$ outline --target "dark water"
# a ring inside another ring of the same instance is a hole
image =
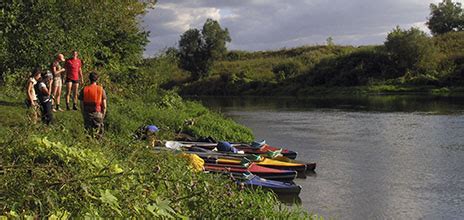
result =
[[[236,121],[251,128],[257,139],[264,139],[273,146],[284,146],[299,152],[298,160],[315,161],[318,165],[316,175],[294,181],[304,187],[299,198],[304,209],[324,216],[342,219],[464,219],[464,97],[378,96],[366,98],[342,97],[325,97],[301,99],[283,98],[201,98],[202,102],[211,108],[222,112]]]

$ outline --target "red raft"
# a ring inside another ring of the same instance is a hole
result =
[[[276,169],[265,167],[252,163],[247,167],[241,166],[243,165],[221,164],[205,163],[204,167],[206,171],[215,172],[243,173],[249,172],[263,178],[267,179],[283,181],[292,181],[297,176],[297,172],[293,170],[286,170]]]

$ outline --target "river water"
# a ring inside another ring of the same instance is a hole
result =
[[[204,105],[223,114],[252,129],[255,136],[258,140],[265,139],[271,146],[282,146],[297,151],[299,160],[317,162],[316,174],[294,181],[304,188],[296,200],[306,210],[328,218],[349,219],[464,219],[464,97],[390,96],[373,96],[371,97],[314,97],[302,99],[286,98],[200,98]]]

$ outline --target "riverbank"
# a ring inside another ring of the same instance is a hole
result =
[[[412,86],[390,85],[375,85],[373,86],[368,86],[346,87],[316,87],[306,88],[297,92],[296,96],[307,95],[436,95],[440,96],[459,95],[464,95],[464,87],[448,87],[426,86]]]
[[[447,33],[439,36],[425,37],[423,42],[409,39],[403,41],[410,45],[414,45],[415,50],[418,54],[397,53],[404,45],[391,48],[387,41],[384,45],[364,46],[318,45],[268,51],[249,52],[245,51],[229,51],[223,58],[215,61],[207,75],[197,80],[192,80],[188,74],[172,76],[169,82],[163,85],[166,89],[177,88],[182,95],[200,95],[233,96],[248,95],[287,96],[329,94],[372,94],[387,93],[391,94],[410,93],[448,94],[463,91],[464,81],[464,56],[463,52],[464,38],[464,31]],[[433,48],[433,52],[428,53],[416,48]],[[418,57],[410,61],[409,57]]]
[[[155,124],[161,128],[159,139],[171,139],[181,130],[200,136],[208,135],[220,140],[249,141],[254,138],[250,130],[209,110],[197,103],[184,101],[175,94],[169,93],[152,97],[151,101],[136,97],[129,99],[108,93],[109,103],[105,137],[99,141],[91,138],[84,132],[82,118],[78,111],[55,112],[55,123],[50,126],[45,126],[40,123],[31,126],[26,117],[27,109],[22,105],[23,97],[21,91],[1,89],[0,102],[0,137],[2,149],[1,171],[0,180],[3,184],[0,202],[1,215],[11,217],[27,217],[38,218],[57,217],[70,218],[81,217],[124,218],[136,217],[157,218],[208,218],[212,217],[225,218],[232,216],[239,218],[254,218],[258,216],[273,218],[303,218],[309,216],[299,209],[290,209],[280,205],[274,195],[263,191],[240,190],[231,180],[220,176],[195,172],[189,169],[186,161],[168,153],[155,153],[144,141],[135,140],[132,136],[137,127],[148,124]],[[194,120],[195,124],[189,128],[184,126],[184,120]]]
[[[199,81],[183,85],[179,87],[179,93],[185,96],[190,96],[194,95],[199,96],[275,96],[273,97],[286,96],[300,97],[309,96],[334,95],[436,95],[441,96],[460,95],[464,95],[464,87],[460,86],[434,86],[428,85],[424,86],[404,85],[392,85],[384,84],[360,86],[315,86],[307,87],[293,83],[287,84],[281,84],[273,82],[245,82],[240,80],[223,82],[219,79],[211,79],[209,80]]]

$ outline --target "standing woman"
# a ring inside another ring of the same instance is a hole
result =
[[[80,59],[78,57],[78,53],[77,51],[73,51],[73,57],[69,59],[67,59],[65,63],[66,75],[66,106],[67,110],[70,110],[69,104],[71,96],[71,92],[73,95],[73,110],[77,110],[77,94],[79,86],[79,84],[83,77],[82,70],[82,63]]]
[[[45,72],[43,73],[42,74],[41,79],[34,87],[41,108],[42,120],[45,124],[49,125],[52,121],[53,120],[52,107],[51,91],[47,88],[47,84],[51,81],[53,76]]]
[[[41,78],[41,71],[40,67],[36,67],[33,71],[27,83],[27,94],[26,104],[27,106],[30,110],[30,117],[31,121],[35,124],[37,121],[38,117],[39,105],[38,105],[36,93],[34,88],[37,83]]]
[[[64,62],[65,61],[64,56],[63,54],[58,54],[56,58],[52,64],[51,63],[50,69],[53,75],[53,82],[52,93],[55,100],[55,103],[56,107],[52,109],[54,112],[59,111],[63,111],[60,107],[60,100],[62,88],[63,77],[65,69],[61,67],[60,62]]]

